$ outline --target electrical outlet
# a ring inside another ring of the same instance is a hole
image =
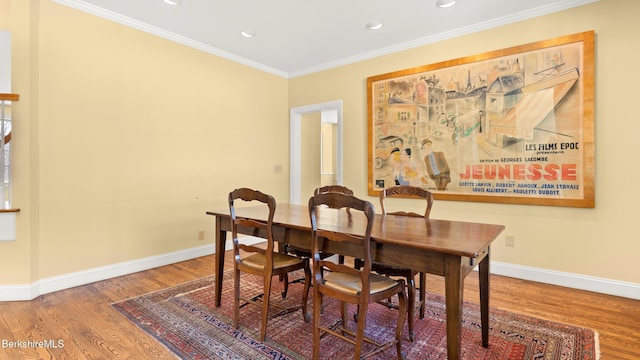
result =
[[[514,247],[515,245],[515,236],[513,235],[506,235],[505,238],[505,246],[510,247]]]
[[[205,240],[205,231],[201,230],[200,230],[198,234],[198,240]]]

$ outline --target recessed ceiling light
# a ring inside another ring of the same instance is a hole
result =
[[[377,30],[381,28],[382,28],[383,24],[382,23],[377,21],[373,21],[366,24],[366,28],[370,30]]]
[[[247,38],[251,38],[256,36],[256,33],[253,31],[241,31],[240,33],[243,37]]]
[[[181,5],[182,1],[183,0],[163,0],[166,4],[175,6],[180,5]]]
[[[447,8],[453,6],[456,2],[456,0],[437,0],[436,2],[436,6],[442,8]]]

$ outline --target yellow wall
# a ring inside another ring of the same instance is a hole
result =
[[[593,4],[297,78],[284,79],[44,0],[0,0],[0,27],[11,29],[13,45],[13,92],[22,94],[15,110],[14,205],[22,209],[18,216],[18,240],[0,244],[0,284],[28,284],[46,278],[212,243],[212,219],[203,214],[209,209],[225,207],[226,193],[238,184],[260,188],[287,202],[289,189],[289,108],[343,99],[344,113],[344,183],[363,196],[367,196],[366,77],[574,33],[596,30],[596,208],[587,209],[438,201],[432,213],[433,217],[506,224],[505,234],[515,235],[515,248],[506,248],[502,237],[494,244],[494,261],[640,284],[636,261],[640,246],[635,230],[634,206],[640,199],[640,187],[634,185],[640,174],[635,150],[640,124],[636,119],[636,86],[640,82],[635,59],[640,57],[640,24],[635,18],[640,11],[640,1],[602,0]],[[197,232],[207,230],[207,241],[197,241]],[[278,164],[284,167],[280,174],[273,170]],[[406,207],[417,206],[416,202],[407,201]]]
[[[227,192],[240,185],[259,188],[284,201],[288,201],[288,117],[287,80],[48,1],[0,0],[0,8],[5,9],[10,3],[11,19],[0,21],[3,26],[10,23],[14,65],[12,91],[22,95],[15,111],[15,159],[13,204],[19,208],[16,242],[0,243],[0,284],[27,284],[45,278],[195,247],[213,243],[213,218],[205,215],[206,210],[225,207]],[[206,230],[206,241],[198,241],[199,230]],[[275,173],[275,164],[283,164],[283,172]]]
[[[289,106],[294,107],[340,99],[344,100],[343,122],[345,143],[344,166],[344,183],[361,196],[367,195],[367,130],[366,81],[367,77],[580,32],[594,30],[596,34],[595,114],[596,140],[596,208],[590,209],[437,201],[432,212],[432,217],[502,224],[506,225],[506,230],[493,247],[493,261],[640,284],[637,256],[640,252],[640,242],[637,233],[638,218],[634,209],[640,200],[640,188],[636,183],[640,175],[636,146],[640,128],[637,113],[637,87],[640,82],[637,60],[640,56],[640,43],[637,39],[640,29],[637,15],[640,11],[640,3],[621,0],[601,0],[596,3],[549,15],[380,57],[355,64],[291,79],[289,83]],[[515,235],[515,248],[504,247],[505,234]],[[418,206],[416,201],[407,200],[406,207]]]

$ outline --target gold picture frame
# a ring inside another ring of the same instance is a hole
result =
[[[368,126],[368,195],[376,196],[382,188],[403,184],[422,187],[433,192],[436,199],[462,201],[594,208],[594,31],[590,31],[375,76],[367,78]]]

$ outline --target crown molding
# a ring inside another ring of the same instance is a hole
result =
[[[205,44],[174,33],[96,6],[81,0],[50,0],[56,3],[134,28],[186,46],[242,64],[283,78],[293,78],[342,66],[409,49],[418,47],[501,26],[596,2],[601,0],[567,0],[544,6],[492,20],[444,32],[434,35],[364,53],[292,72],[286,72]]]
[[[444,32],[431,36],[421,38],[368,52],[300,70],[288,73],[288,77],[293,78],[363,61],[382,56],[427,45],[467,35],[486,30],[526,20],[545,15],[600,1],[601,0],[567,0],[550,5],[542,6],[537,8],[484,22],[467,26]]]
[[[281,77],[287,78],[288,74],[285,72],[225,51],[188,38],[160,28],[125,16],[114,12],[85,2],[81,0],[50,0],[56,3],[118,23],[183,45],[241,64]]]

